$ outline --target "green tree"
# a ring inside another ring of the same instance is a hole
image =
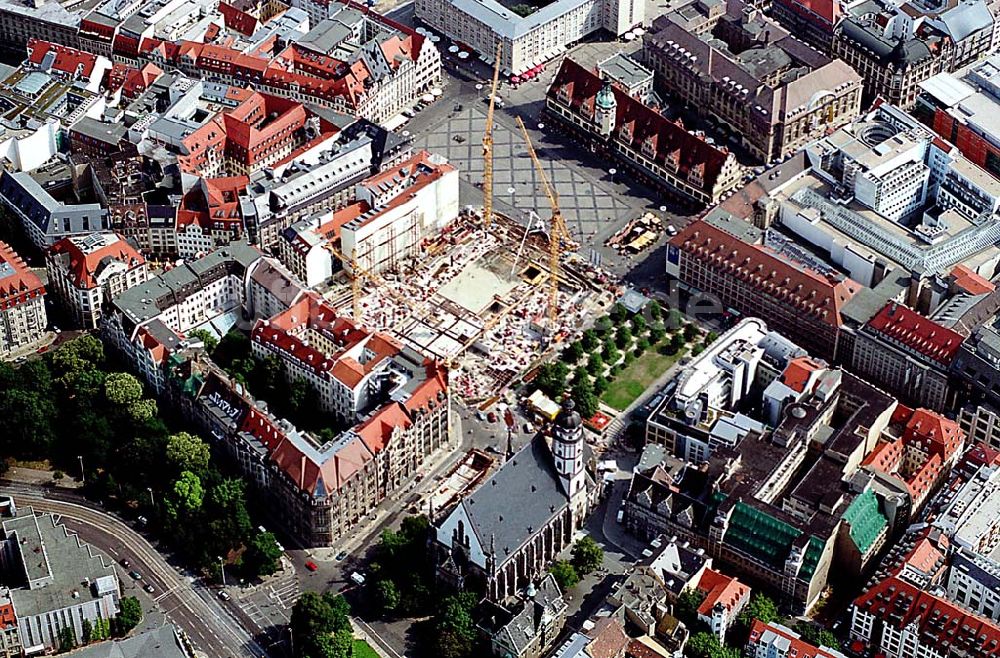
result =
[[[710,331],[706,336],[704,340],[704,343],[706,346],[709,345],[718,339],[718,333],[714,331]]]
[[[616,303],[613,307],[609,314],[612,320],[616,323],[620,323],[626,320],[629,314],[628,310],[620,303]]]
[[[704,600],[705,595],[702,591],[695,588],[689,588],[682,591],[678,598],[675,608],[674,616],[685,624],[689,629],[694,627],[697,620],[697,611]]]
[[[584,575],[588,574],[600,567],[603,562],[604,556],[604,551],[588,534],[577,541],[574,546],[572,552],[572,564],[578,573]]]
[[[133,596],[121,598],[119,603],[120,607],[120,611],[117,618],[123,634],[129,632],[139,624],[143,618],[143,613],[141,605],[138,599]]]
[[[755,593],[750,601],[744,608],[737,617],[737,621],[744,629],[748,631],[754,620],[759,620],[764,623],[771,623],[779,620],[780,616],[778,612],[777,606],[771,598],[763,594]]]
[[[128,415],[133,421],[140,422],[151,420],[157,416],[158,412],[158,408],[155,400],[146,398],[135,401],[128,405],[127,411]]]
[[[601,355],[605,361],[610,365],[613,365],[622,357],[618,351],[614,342],[614,341],[610,340],[605,341]]]
[[[243,564],[248,575],[252,577],[266,576],[275,573],[279,569],[282,552],[274,535],[270,532],[257,532],[251,539],[243,556]]]
[[[684,316],[678,309],[671,309],[667,315],[666,326],[669,330],[673,330],[679,327],[683,324]]]
[[[330,638],[331,634],[346,632],[350,633],[349,606],[342,596],[327,593],[321,595],[314,592],[306,592],[300,596],[293,607],[290,623],[290,628],[298,655],[307,658],[331,655],[323,652],[329,649],[330,645],[320,638]]]
[[[585,351],[581,341],[575,341],[570,343],[563,352],[563,359],[568,363],[573,364],[578,363],[580,359],[584,356]]]
[[[595,377],[593,383],[593,387],[595,395],[600,396],[604,394],[607,390],[610,384],[607,378],[603,375],[599,375]]]
[[[683,348],[686,343],[684,337],[679,333],[677,333],[672,336],[670,343],[670,347],[671,351],[675,353],[679,351]]]
[[[647,324],[645,319],[641,314],[637,314],[631,318],[631,323],[632,329],[635,335],[640,335],[644,333],[647,327]]]
[[[333,634],[329,647],[330,652],[329,658],[352,658],[354,640],[352,631],[349,629],[340,629]]]
[[[721,648],[718,638],[713,633],[706,631],[701,631],[691,636],[686,645],[684,651],[689,658],[716,658]]]
[[[659,302],[654,299],[649,302],[646,306],[646,311],[651,319],[655,321],[659,321],[662,317],[662,308]]]
[[[609,316],[604,316],[595,321],[594,330],[599,337],[605,337],[613,330],[614,324]]]
[[[626,325],[622,325],[617,330],[615,338],[615,343],[619,349],[625,349],[631,342],[633,336],[630,328]]]
[[[591,418],[598,410],[599,403],[588,375],[576,379],[571,390],[571,396],[575,403],[576,408],[582,418],[587,419]]]
[[[59,629],[58,634],[59,648],[60,652],[66,652],[71,650],[76,647],[77,644],[75,631],[72,626],[66,626]]]
[[[82,631],[81,640],[82,644],[88,644],[94,639],[93,634],[93,626],[89,619],[83,619],[81,623]]]
[[[401,600],[401,596],[399,590],[394,582],[388,579],[383,579],[376,584],[375,591],[377,605],[383,614],[391,614],[399,607]]]
[[[553,564],[550,570],[561,590],[565,592],[579,583],[580,577],[576,570],[570,562],[565,560],[560,560]]]
[[[592,353],[600,347],[600,339],[597,333],[594,329],[587,329],[582,333],[581,343],[584,350],[588,353]]]
[[[693,323],[689,323],[684,326],[683,333],[684,339],[689,342],[695,339],[700,333],[698,327]]]
[[[172,489],[173,500],[179,507],[182,510],[189,514],[196,512],[201,508],[204,498],[204,490],[200,478],[193,472],[186,470],[181,472],[180,477],[174,481]]]
[[[437,642],[437,656],[444,658],[465,658],[471,654],[476,639],[476,632],[471,615],[471,611],[475,604],[475,597],[467,592],[445,598],[436,620]]]
[[[105,395],[109,402],[117,406],[125,407],[138,400],[142,397],[142,386],[138,379],[129,373],[119,372],[108,374],[105,380],[104,385]]]
[[[586,368],[587,372],[592,375],[600,376],[603,371],[604,365],[604,361],[600,354],[595,352],[590,354]]]
[[[662,322],[656,322],[650,326],[649,338],[652,343],[659,343],[666,337],[666,331]]]
[[[198,329],[190,332],[189,336],[194,339],[199,340],[203,343],[205,351],[212,354],[219,345],[218,339],[209,331],[202,329]]]
[[[167,441],[166,452],[166,459],[177,472],[188,471],[198,474],[205,473],[208,468],[210,457],[210,448],[201,438],[186,432],[180,432],[169,437]]]
[[[635,351],[636,355],[641,355],[649,348],[650,344],[648,339],[644,336],[637,339],[635,345]]]
[[[542,391],[554,399],[561,398],[566,389],[566,386],[569,375],[569,369],[565,362],[559,361],[551,361],[540,366],[534,382]]]

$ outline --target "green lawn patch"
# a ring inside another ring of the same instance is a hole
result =
[[[642,355],[638,357],[628,366],[621,370],[617,376],[611,381],[607,391],[600,397],[603,402],[613,408],[623,410],[644,392],[646,388],[665,372],[687,352],[685,348],[672,355],[665,355],[658,352],[655,348],[651,348]]]
[[[354,639],[352,658],[380,658],[379,654],[364,640],[360,639]]]

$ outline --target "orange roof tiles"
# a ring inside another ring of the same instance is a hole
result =
[[[950,273],[953,278],[954,285],[960,289],[970,294],[975,295],[986,294],[995,291],[995,285],[991,282],[964,265],[960,264],[955,267]]]
[[[124,264],[129,271],[144,264],[144,257],[130,244],[115,233],[115,241],[88,252],[83,251],[77,241],[72,238],[65,238],[53,245],[50,251],[52,255],[66,254],[68,261],[68,269],[69,279],[73,286],[79,289],[90,289],[99,286],[95,277],[107,258]]]
[[[729,612],[734,611],[741,601],[750,595],[750,588],[734,577],[727,576],[712,569],[705,569],[696,587],[706,595],[698,608],[698,614],[705,616],[711,616],[713,608],[719,603]]]
[[[820,370],[824,370],[827,367],[822,363],[809,357],[804,356],[791,359],[782,374],[782,381],[786,386],[800,393],[804,392],[807,384],[812,374]]]

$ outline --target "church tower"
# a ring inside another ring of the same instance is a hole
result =
[[[575,516],[578,504],[582,499],[585,510],[587,495],[587,485],[584,464],[584,444],[582,420],[571,398],[563,402],[561,411],[556,419],[553,431],[552,450],[556,471],[563,489],[569,500]]]
[[[610,136],[615,126],[617,102],[611,86],[611,82],[606,80],[602,88],[597,94],[595,101],[594,120],[597,125],[600,132],[605,137]]]

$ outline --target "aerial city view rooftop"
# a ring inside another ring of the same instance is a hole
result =
[[[73,658],[1000,658],[1000,0],[0,0],[0,658],[64,654]]]

